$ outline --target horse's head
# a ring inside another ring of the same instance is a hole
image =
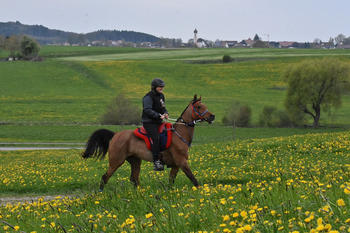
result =
[[[190,105],[192,112],[192,119],[195,120],[204,120],[208,122],[210,124],[214,121],[215,117],[215,115],[210,112],[209,111],[206,105],[201,102],[201,97],[197,99],[197,95],[194,95],[194,97],[190,104]]]

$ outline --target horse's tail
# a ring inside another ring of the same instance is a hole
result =
[[[102,160],[105,156],[108,150],[109,144],[109,142],[113,137],[115,133],[112,131],[105,129],[100,129],[96,131],[90,136],[90,137],[86,145],[86,149],[85,150],[81,155],[84,159],[91,158],[96,158]]]

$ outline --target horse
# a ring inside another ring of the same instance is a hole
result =
[[[130,180],[136,187],[140,184],[139,179],[140,169],[142,160],[153,162],[152,152],[147,147],[144,141],[138,138],[134,135],[133,130],[126,130],[118,132],[114,132],[106,129],[99,129],[90,136],[86,144],[86,150],[80,155],[85,159],[89,158],[104,159],[108,150],[109,158],[109,167],[107,171],[102,177],[100,183],[99,191],[102,192],[109,179],[118,168],[126,161],[130,162],[131,170]],[[172,124],[173,135],[169,148],[161,152],[160,157],[162,162],[166,165],[171,168],[169,176],[169,183],[173,184],[180,168],[197,188],[199,185],[188,164],[188,151],[191,144],[196,123],[205,121],[210,124],[214,121],[215,117],[201,101],[201,97],[198,99],[196,94],[192,99],[175,123]]]

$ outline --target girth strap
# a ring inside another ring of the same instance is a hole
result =
[[[185,144],[189,146],[187,147],[191,147],[192,140],[191,142],[187,142],[187,140],[182,137],[173,127],[172,130]]]

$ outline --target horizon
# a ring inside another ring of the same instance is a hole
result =
[[[148,35],[155,36],[146,32],[133,31],[129,30],[125,30],[109,29],[97,29],[97,30],[84,33],[80,33],[72,31],[65,31],[61,29],[55,28],[50,28],[45,25],[41,24],[32,24],[32,25],[21,22],[17,20],[18,21],[14,21],[0,22],[1,23],[20,23],[21,25],[30,26],[42,26],[49,29],[50,30],[56,30],[70,33],[85,34],[101,31],[121,31],[132,32],[148,34]],[[314,41],[296,41],[286,40],[274,41],[270,40],[269,42],[288,42],[307,43],[311,43]],[[255,35],[244,39],[238,40],[235,39],[223,40],[220,41],[235,41],[239,42],[245,40],[249,40],[249,39],[253,40]],[[260,38],[264,41],[262,37],[258,34],[259,38]],[[168,39],[180,39],[178,38],[166,38]],[[202,38],[203,39],[211,41],[210,40],[210,39]],[[187,41],[182,41],[183,43],[187,43]],[[320,40],[323,42],[329,42],[327,41],[329,40],[325,41]],[[164,38],[166,37],[157,37],[160,38]],[[189,40],[194,38],[193,37],[189,39]],[[200,36],[198,39],[201,38]]]
[[[241,0],[220,0],[213,2],[206,0],[196,0],[189,2],[184,0],[170,1],[151,0],[146,2],[139,0],[122,1],[106,0],[102,3],[89,0],[77,0],[73,2],[66,0],[48,3],[43,0],[36,0],[28,2],[23,2],[19,0],[4,0],[0,12],[0,22],[17,21],[29,25],[42,25],[51,29],[80,33],[85,33],[102,30],[132,31],[146,33],[159,37],[181,39],[185,42],[192,38],[194,29],[198,29],[198,37],[208,40],[236,40],[240,41],[244,39],[253,38],[256,33],[265,41],[284,41],[313,42],[316,38],[326,42],[331,37],[335,37],[341,33],[349,37],[350,29],[347,24],[347,11],[350,7],[350,2],[343,0],[337,0],[329,4],[324,0],[311,0],[307,1],[297,0],[292,3],[282,2],[278,0],[252,1],[248,2]],[[35,15],[31,12],[40,12]]]

